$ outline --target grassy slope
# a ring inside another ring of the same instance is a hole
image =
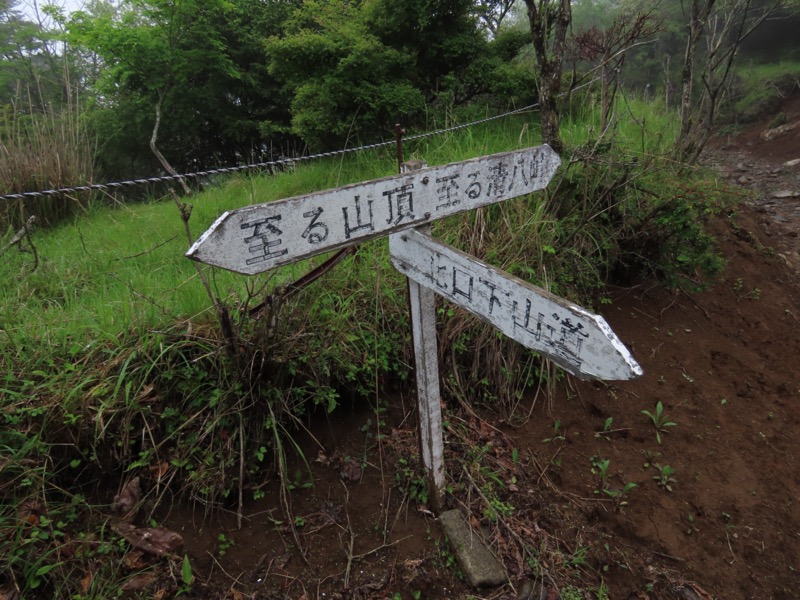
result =
[[[283,446],[283,418],[303,411],[309,402],[335,409],[341,384],[369,394],[388,373],[398,377],[409,372],[409,336],[403,279],[390,267],[386,240],[374,240],[319,281],[290,299],[276,319],[249,320],[238,310],[252,289],[258,291],[251,304],[279,285],[296,278],[324,256],[253,278],[208,268],[215,294],[231,308],[240,353],[236,359],[226,358],[216,332],[215,314],[192,262],[182,256],[188,244],[174,200],[164,199],[146,204],[95,209],[54,230],[34,232],[39,267],[34,270],[33,255],[11,251],[0,257],[0,357],[8,368],[0,386],[6,432],[0,435],[4,465],[0,521],[16,522],[16,509],[33,497],[72,529],[86,525],[82,499],[73,484],[101,476],[119,478],[168,463],[172,485],[212,503],[236,490],[239,459],[249,463],[267,447],[277,451]],[[614,154],[598,138],[594,109],[587,100],[564,122],[564,137],[574,150],[547,192],[451,218],[436,227],[437,235],[522,277],[577,297],[599,283],[605,263],[613,258],[617,220],[650,212],[657,194],[626,189],[625,181],[671,192],[673,177],[666,162],[651,160],[667,151],[676,120],[652,107],[620,101]],[[394,148],[298,165],[297,170],[268,177],[236,177],[191,198],[193,235],[198,236],[222,211],[395,173]],[[538,361],[460,312],[441,312],[441,343],[456,346],[459,363],[442,365],[443,372],[461,372],[470,381],[470,397],[496,397],[504,389],[512,399],[535,380]],[[529,114],[407,144],[406,155],[436,165],[540,143]],[[13,560],[7,548],[0,549],[0,566],[35,574],[58,544],[31,541],[31,530],[20,530]],[[237,439],[241,431],[246,448],[220,443],[221,436]],[[443,382],[449,393],[463,393],[455,376]],[[503,376],[479,378],[474,368]],[[53,541],[52,522],[41,529]],[[68,581],[63,564],[54,573]],[[518,359],[519,370],[507,370]],[[622,177],[609,187],[609,177]]]

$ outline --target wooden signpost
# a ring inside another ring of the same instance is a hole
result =
[[[305,258],[434,221],[444,217],[533,192],[545,188],[561,162],[558,156],[548,145],[518,151],[497,154],[443,166],[418,170],[398,175],[321,192],[229,211],[220,216],[185,254],[191,259],[245,274],[255,274]]]
[[[429,288],[455,304],[475,314],[524,346],[540,352],[566,371],[583,379],[626,380],[641,376],[642,370],[603,318],[548,292],[492,267],[421,232],[411,230],[389,236],[392,265],[408,277]]]
[[[389,235],[392,264],[409,278],[409,295],[416,360],[421,456],[426,473],[431,504],[437,512],[442,508],[445,476],[435,318],[434,292],[470,311],[524,345],[541,353],[570,373],[585,379],[626,380],[643,374],[639,366],[603,318],[431,238],[423,225],[447,216],[545,189],[561,162],[559,156],[547,145],[498,154],[443,166],[410,171],[403,174],[298,197],[227,211],[187,251],[188,258],[245,274],[253,274],[329,251]]]

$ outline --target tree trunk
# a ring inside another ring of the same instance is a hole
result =
[[[171,175],[177,178],[181,185],[186,195],[190,195],[191,191],[183,177],[179,176],[157,147],[157,140],[161,117],[161,107],[163,96],[161,93],[155,107],[155,111],[156,117],[150,141],[150,148],[165,170]]]
[[[771,3],[753,10],[754,0],[740,0],[720,5],[719,14],[714,15],[715,0],[692,0],[689,35],[682,73],[681,126],[676,148],[679,158],[691,164],[697,160],[711,136],[719,108],[735,57],[743,40],[771,15],[780,6],[780,0],[775,0]],[[695,54],[700,38],[706,36],[708,49],[700,79],[704,87],[699,95],[693,92]]]
[[[699,0],[692,0],[691,5],[688,37],[681,76],[682,89],[680,111],[680,128],[678,142],[682,154],[685,149],[684,144],[690,144],[689,140],[693,126],[693,101],[692,96],[693,90],[694,66],[696,50],[705,28],[706,20],[712,10],[715,0],[707,0],[703,3]]]
[[[564,147],[560,134],[560,117],[557,102],[561,89],[561,81],[566,40],[566,36],[571,22],[571,0],[525,0],[530,24],[532,44],[535,50],[539,89],[540,115],[543,141],[551,146],[556,152],[561,153]],[[549,41],[552,33],[552,42]]]

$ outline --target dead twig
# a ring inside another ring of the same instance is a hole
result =
[[[36,215],[31,215],[19,230],[15,234],[12,238],[0,252],[0,257],[13,246],[21,243],[21,241],[29,236],[29,230],[36,220]]]

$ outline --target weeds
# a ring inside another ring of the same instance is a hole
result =
[[[86,184],[93,179],[93,143],[90,139],[81,115],[81,107],[72,98],[63,109],[46,108],[42,113],[35,109],[30,99],[24,112],[8,104],[0,109],[0,192],[8,194]],[[18,229],[31,215],[35,215],[39,223],[53,225],[86,208],[86,202],[81,202],[77,196],[58,195],[25,200],[5,201],[0,206],[0,231],[9,228]]]
[[[653,479],[656,480],[657,484],[662,487],[671,492],[672,490],[672,484],[676,483],[676,481],[672,476],[675,472],[674,468],[669,465],[662,466],[657,463],[652,464],[658,473]]]
[[[213,322],[212,307],[197,273],[183,256],[186,243],[171,201],[103,209],[93,205],[76,217],[74,225],[35,235],[39,267],[31,273],[31,256],[9,251],[0,264],[0,360],[9,367],[0,378],[2,398],[3,518],[15,535],[2,538],[5,571],[39,590],[59,581],[74,596],[84,594],[59,552],[60,535],[85,536],[88,560],[122,553],[116,537],[102,529],[103,516],[72,507],[69,485],[100,476],[122,480],[139,475],[149,507],[176,493],[214,511],[245,490],[257,498],[276,471],[284,494],[309,487],[313,482],[288,468],[290,453],[306,461],[292,435],[307,416],[334,412],[348,396],[372,395],[387,382],[407,379],[412,364],[404,281],[390,265],[385,242],[370,242],[311,287],[288,293],[286,288],[318,261],[314,259],[247,280],[220,271],[208,271],[209,288],[230,319],[231,339],[225,339]],[[590,300],[606,281],[658,276],[674,282],[712,272],[716,262],[710,239],[701,235],[702,220],[718,211],[717,197],[703,183],[676,190],[669,171],[653,154],[664,140],[627,132],[641,160],[585,139],[586,126],[571,123],[575,150],[546,193],[507,202],[436,223],[436,235],[507,271],[574,300]],[[445,393],[465,403],[490,402],[513,420],[525,420],[534,406],[523,408],[523,398],[529,389],[552,389],[563,373],[467,314],[444,306],[438,315]],[[388,174],[396,169],[392,156],[382,155],[309,165],[265,179],[237,177],[197,198],[191,226],[200,231],[225,210]],[[497,530],[519,517],[511,492],[520,452],[509,459],[483,440],[469,445],[467,481],[474,479],[477,519]],[[521,119],[466,136],[410,142],[408,149],[433,165],[538,143],[538,132]],[[395,482],[411,500],[426,504],[426,489],[413,458],[408,456]],[[625,496],[631,487],[614,490],[608,484],[608,464],[597,458],[598,491],[611,497]],[[47,508],[44,522],[36,508],[37,525],[18,523],[17,510],[29,500]],[[546,441],[565,441],[559,421]],[[658,435],[675,423],[654,421]],[[302,524],[287,513],[285,522],[295,530]],[[601,433],[612,433],[610,419]]]
[[[656,438],[658,443],[661,444],[662,438],[662,434],[666,433],[669,428],[677,426],[677,423],[670,421],[669,417],[663,412],[663,406],[661,401],[658,401],[653,412],[646,410],[642,410],[641,413],[647,416],[654,427],[656,431]]]

